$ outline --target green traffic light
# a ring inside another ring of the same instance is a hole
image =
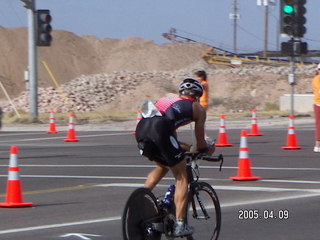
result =
[[[292,14],[294,11],[294,7],[291,5],[284,5],[283,8],[283,12],[287,14]]]

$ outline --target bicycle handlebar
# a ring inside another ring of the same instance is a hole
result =
[[[220,162],[220,165],[219,172],[220,170],[221,172],[224,159],[222,154],[220,154],[216,157],[210,156],[208,156],[203,153],[195,152],[196,153],[186,152],[185,155],[186,156],[191,158],[191,161],[196,160],[203,160],[211,162]]]

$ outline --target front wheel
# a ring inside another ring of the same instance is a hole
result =
[[[134,191],[130,196],[126,204],[122,217],[122,224],[123,240],[161,240],[161,233],[154,230],[152,224],[155,222],[159,221],[159,211],[156,199],[154,195],[149,189],[145,188],[139,188]]]
[[[221,213],[220,204],[217,195],[212,187],[208,183],[204,182],[196,182],[191,184],[188,199],[188,203],[186,215],[187,219],[186,220],[189,226],[193,226],[194,230],[193,239],[213,240],[217,240],[219,236],[221,225]]]

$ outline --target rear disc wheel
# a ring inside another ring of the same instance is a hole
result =
[[[156,199],[154,195],[149,189],[145,188],[139,188],[134,191],[130,196],[125,206],[122,218],[122,224],[123,240],[161,240],[161,233],[156,231],[152,229],[152,223],[159,221],[157,218],[159,215],[159,211]]]

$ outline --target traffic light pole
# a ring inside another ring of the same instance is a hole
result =
[[[27,8],[28,14],[28,69],[29,91],[29,121],[34,122],[38,121],[38,99],[37,94],[38,96],[37,75],[37,57],[36,40],[35,17],[36,13],[35,0],[20,0],[24,3],[24,7]]]
[[[29,103],[30,107],[29,114],[29,120],[32,122],[36,122],[38,119],[38,100],[37,71],[37,55],[36,42],[35,35],[36,37],[35,25],[36,27],[35,20],[35,0],[30,0],[31,6],[32,7],[28,9],[28,25],[29,23],[28,30],[28,60],[29,66],[28,64],[29,78]]]
[[[286,56],[290,56],[290,72],[288,76],[288,81],[291,86],[291,115],[294,115],[294,85],[296,84],[295,77],[295,57],[297,57],[308,53],[308,46],[306,42],[302,42],[301,40],[306,32],[306,26],[305,28],[306,19],[305,15],[306,11],[305,5],[307,1],[305,0],[280,0],[280,27],[281,33],[286,35],[287,37],[291,37],[290,41],[281,43],[281,50],[282,54]]]

